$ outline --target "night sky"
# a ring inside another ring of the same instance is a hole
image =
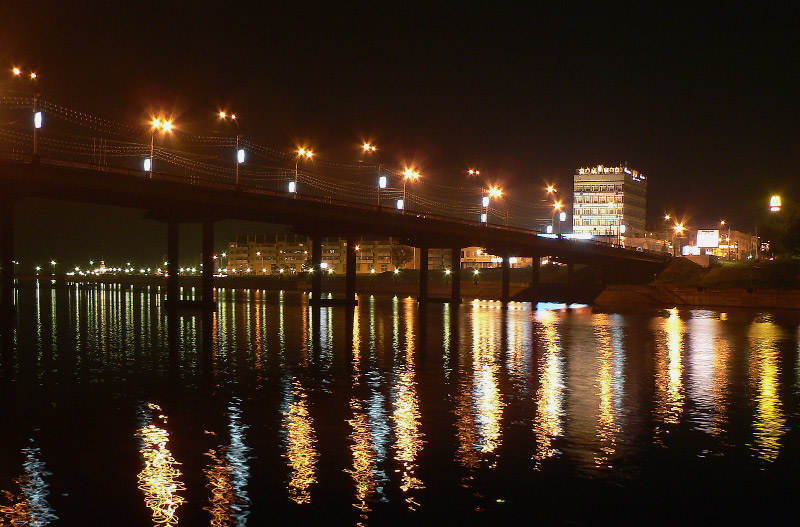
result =
[[[311,144],[320,158],[346,163],[356,162],[362,139],[376,141],[388,166],[415,161],[424,176],[445,183],[463,183],[462,171],[473,166],[497,180],[517,199],[541,200],[543,184],[554,182],[568,192],[577,166],[627,164],[649,176],[648,221],[655,230],[666,211],[686,218],[692,227],[711,228],[723,217],[742,230],[751,230],[771,192],[797,195],[800,134],[798,8],[722,2],[703,9],[678,9],[678,5],[635,7],[532,5],[524,9],[496,3],[482,7],[368,3],[322,7],[307,3],[266,2],[258,8],[228,2],[89,3],[0,1],[0,64],[25,66],[40,73],[40,91],[45,98],[101,116],[135,124],[157,109],[173,110],[183,129],[200,135],[214,130],[216,109],[238,111],[244,134],[261,143],[290,153],[299,143]],[[18,259],[24,262],[54,258],[65,260],[159,258],[165,251],[165,227],[143,219],[141,211],[29,201],[18,204]],[[232,234],[264,231],[263,225],[224,222],[217,230],[219,248]],[[199,229],[189,228],[182,248],[187,264],[199,257]],[[0,92],[11,91],[10,74],[0,76]]]

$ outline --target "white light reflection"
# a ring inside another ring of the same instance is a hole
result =
[[[21,450],[25,455],[25,460],[22,465],[23,473],[13,481],[20,487],[20,493],[16,497],[11,491],[3,490],[2,493],[12,504],[0,506],[0,521],[0,525],[19,526],[45,526],[59,519],[55,512],[48,502],[49,490],[45,477],[53,474],[46,469],[45,463],[41,459],[41,450],[36,447],[27,447]]]
[[[246,524],[250,503],[246,489],[250,474],[248,453],[251,449],[244,444],[244,433],[248,426],[242,422],[241,417],[240,400],[234,396],[228,408],[230,444],[218,450],[212,449],[205,454],[213,460],[210,466],[203,470],[208,480],[207,487],[211,490],[210,505],[203,508],[212,516],[210,524],[214,527],[233,525],[242,526]]]

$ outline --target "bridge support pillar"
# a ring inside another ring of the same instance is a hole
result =
[[[345,304],[355,304],[356,288],[356,275],[357,267],[355,243],[354,239],[352,237],[348,237],[346,241],[346,276],[345,299]]]
[[[531,267],[532,271],[531,276],[531,300],[534,304],[538,303],[541,295],[540,279],[541,263],[541,258],[537,256],[533,258]]]
[[[14,201],[10,200],[3,200],[0,204],[0,292],[0,308],[4,311],[12,311],[14,304],[14,229]]]
[[[172,221],[168,222],[167,251],[168,262],[167,263],[167,300],[171,303],[175,304],[180,301],[179,276],[179,223]]]
[[[509,257],[507,253],[502,256],[501,270],[502,268],[502,280],[501,301],[505,303],[509,302],[510,298],[510,270]]]
[[[213,305],[214,301],[213,288],[214,262],[214,222],[210,221],[204,221],[202,229],[202,258],[203,262],[202,283],[202,301],[204,305]]]
[[[461,247],[453,247],[451,250],[451,275],[452,279],[451,298],[450,304],[457,304],[461,303]]]
[[[429,251],[427,246],[423,246],[419,248],[420,252],[419,279],[419,293],[418,302],[427,302],[428,296],[428,275]]]
[[[321,266],[322,260],[321,237],[317,236],[312,236],[312,270],[311,299],[313,303],[317,303],[321,300],[322,278],[322,273],[323,271]]]

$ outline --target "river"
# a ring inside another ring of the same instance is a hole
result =
[[[56,286],[44,281],[18,289],[16,313],[3,322],[0,457],[0,525],[245,525],[323,523],[329,525],[417,524],[421,522],[488,524],[504,519],[544,524],[589,525],[635,521],[642,523],[776,521],[784,511],[794,511],[800,400],[800,314],[795,311],[633,309],[613,312],[582,305],[470,302],[456,308],[438,302],[420,308],[412,298],[360,295],[358,307],[310,307],[304,292],[219,289],[217,313],[168,315],[156,288],[113,285]]]

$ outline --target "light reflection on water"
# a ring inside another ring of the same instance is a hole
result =
[[[18,419],[9,419],[9,439],[38,428],[42,437],[73,433],[68,420],[99,401],[113,401],[115,415],[135,415],[126,438],[135,433],[140,464],[126,480],[150,518],[155,526],[202,520],[215,526],[258,523],[273,509],[329,507],[364,526],[389,511],[417,514],[445,499],[481,500],[487,489],[500,505],[513,492],[498,482],[523,474],[548,479],[556,473],[621,482],[647,468],[649,446],[688,463],[715,453],[719,459],[749,459],[758,470],[784,462],[790,437],[795,437],[800,379],[800,330],[795,316],[677,309],[637,313],[603,313],[587,307],[515,304],[504,310],[496,301],[420,308],[412,298],[362,297],[351,315],[341,307],[314,308],[304,293],[219,290],[219,311],[206,315],[165,313],[157,288],[121,286],[72,286],[65,290],[40,284],[20,291],[13,387],[37,391],[47,404],[60,405],[60,414],[45,413],[17,397]],[[48,474],[39,448],[25,447],[23,473],[0,464],[0,489],[5,497],[0,513],[7,524],[45,524],[61,515],[44,480],[74,477],[55,469],[81,453],[48,449]],[[133,447],[125,442],[90,443],[86,446],[114,459]],[[8,459],[22,450],[10,439],[1,444]],[[92,386],[71,404],[71,393]],[[347,495],[337,510],[332,496]],[[103,472],[108,466],[91,466],[87,470]]]
[[[152,512],[153,525],[178,525],[177,509],[187,501],[180,493],[186,490],[180,478],[181,472],[178,468],[179,464],[167,446],[170,438],[168,430],[158,425],[166,426],[167,418],[157,404],[150,403],[140,411],[142,426],[136,434],[140,441],[140,454],[144,466],[138,475],[139,487],[145,495],[145,504]]]
[[[4,489],[2,493],[9,504],[0,506],[0,519],[5,520],[1,523],[16,526],[46,526],[59,519],[48,502],[49,486],[45,479],[53,474],[46,469],[39,447],[31,446],[22,449],[25,459],[22,465],[23,473],[18,477],[14,479],[14,483],[19,487],[20,491],[18,495]],[[29,441],[33,444],[33,438]]]

